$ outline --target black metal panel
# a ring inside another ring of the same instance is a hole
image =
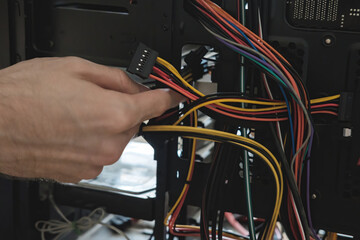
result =
[[[60,204],[74,207],[90,209],[94,209],[98,207],[104,207],[106,211],[139,219],[153,220],[155,215],[154,209],[155,199],[152,197],[147,197],[149,193],[147,193],[140,195],[135,195],[118,193],[106,191],[102,191],[90,189],[69,185],[55,184],[53,189],[55,201]]]
[[[5,239],[13,239],[14,228],[13,221],[13,182],[10,180],[0,176],[0,217],[0,236]],[[8,0],[0,0],[0,69],[1,69],[10,65],[10,42],[9,27],[8,4]]]
[[[13,184],[11,180],[0,177],[0,214],[1,218],[0,219],[0,236],[3,236],[5,240],[6,239],[13,239],[14,227],[13,220],[14,222],[13,215],[13,207],[14,209],[13,200]]]
[[[8,5],[8,1],[6,0],[0,0],[0,69],[10,65],[10,43],[9,24]]]
[[[170,57],[168,53],[171,46],[171,35],[172,1],[138,1],[137,4],[130,4],[128,0],[109,0],[105,1],[89,0],[76,1],[60,0],[36,0],[32,1],[28,1],[27,5],[30,21],[28,21],[28,35],[30,42],[28,52],[30,58],[37,56],[59,56],[74,55],[83,57],[104,64],[126,67],[129,63],[133,53],[139,42],[143,42],[150,47],[157,50],[163,57]]]
[[[360,222],[358,217],[360,213],[360,202],[359,189],[360,167],[358,162],[360,155],[359,147],[360,143],[360,129],[359,113],[360,105],[359,101],[360,87],[360,33],[328,30],[320,25],[315,29],[296,28],[286,23],[286,1],[273,1],[269,23],[269,36],[272,42],[276,42],[280,51],[287,51],[295,46],[301,48],[304,53],[302,58],[303,64],[303,78],[309,90],[311,98],[347,92],[353,93],[356,100],[353,102],[352,117],[350,121],[337,121],[325,124],[318,122],[315,126],[316,133],[312,152],[311,167],[311,191],[314,199],[310,200],[313,219],[315,226],[324,229],[358,235]],[[351,129],[351,137],[343,136],[344,127]],[[352,1],[339,1],[339,4],[348,4]]]

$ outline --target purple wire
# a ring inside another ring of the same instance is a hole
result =
[[[309,226],[314,236],[317,240],[320,240],[316,233],[315,229],[313,227],[310,210],[310,159],[311,151],[313,140],[314,130],[312,126],[311,128],[311,135],[309,141],[307,156],[307,184],[306,188],[307,192],[306,191],[307,205],[307,213],[309,224]],[[288,82],[284,80],[281,76],[280,72],[269,64],[263,60],[254,55],[243,50],[227,42],[220,38],[215,37],[218,39],[218,40],[227,46],[236,50],[249,57],[250,58],[252,58],[261,63],[270,69],[279,76],[288,87],[290,87],[289,86]]]
[[[262,59],[261,59],[256,56],[241,49],[227,42],[222,39],[215,36],[218,40],[227,46],[236,50],[249,57],[261,63],[270,69],[275,73],[276,73],[278,77],[282,79],[285,85],[286,83],[287,87],[291,89],[291,87],[287,81],[285,80],[287,79],[283,79],[280,72],[268,63]]]
[[[306,192],[307,210],[307,214],[308,218],[309,226],[314,235],[314,236],[317,240],[321,240],[320,239],[317,235],[315,230],[313,227],[311,215],[310,206],[310,160],[312,145],[313,141],[314,131],[313,127],[311,127],[311,134],[308,147],[307,156],[307,179]]]

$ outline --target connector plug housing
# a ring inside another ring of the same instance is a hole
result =
[[[339,106],[338,117],[340,121],[351,121],[352,117],[353,108],[354,94],[351,92],[341,92]]]
[[[150,74],[158,56],[158,52],[155,51],[148,47],[142,43],[139,43],[139,45],[137,48],[129,66],[127,70],[129,72],[137,75],[142,78],[148,78]]]

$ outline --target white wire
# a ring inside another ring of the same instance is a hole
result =
[[[47,233],[51,234],[56,235],[52,240],[58,240],[63,236],[73,231],[84,232],[90,229],[97,224],[100,224],[107,227],[107,228],[111,229],[120,235],[124,236],[126,240],[130,240],[124,232],[117,228],[109,224],[101,222],[107,214],[103,208],[97,208],[92,211],[88,216],[81,217],[81,218],[75,221],[71,221],[64,215],[55,202],[51,194],[49,197],[50,202],[56,211],[63,220],[50,220],[46,221],[42,220],[36,222],[35,227],[41,234],[41,239],[46,240],[45,235]]]
[[[292,204],[293,206],[296,217],[299,221],[298,220],[300,227],[300,229],[302,234],[300,234],[304,237],[301,239],[306,240],[304,229],[302,225],[302,223],[300,219],[300,218],[296,205],[293,198],[293,194],[291,193]]]
[[[300,228],[302,233],[305,239],[305,234],[300,218],[296,205],[294,203],[293,195],[291,192],[292,204],[294,208],[295,215],[298,220],[298,221],[300,224]],[[279,138],[281,145],[281,146],[284,151],[284,143],[283,143],[281,131],[280,124],[281,123],[277,122],[276,121]],[[270,99],[273,99],[273,97],[270,89],[268,83],[267,79],[265,74],[263,72],[263,74],[265,85],[268,91]],[[263,38],[262,26],[260,13],[258,8],[259,24],[260,37]]]

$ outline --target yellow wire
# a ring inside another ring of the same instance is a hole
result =
[[[340,94],[335,95],[326,97],[319,98],[310,100],[311,104],[315,104],[325,102],[334,100],[340,98]]]
[[[169,63],[165,60],[159,57],[157,59],[158,63],[169,69],[185,86],[189,88],[203,98],[205,95],[191,85],[185,80],[181,77],[180,73]],[[245,104],[246,103],[249,103],[263,105],[277,106],[278,105],[284,105],[284,103],[282,102],[270,102],[260,101],[246,100]],[[227,105],[219,103],[218,105],[229,109],[236,110],[240,110],[242,109],[234,106],[228,105]]]
[[[187,117],[191,112],[196,111],[196,110],[205,106],[210,105],[215,103],[228,102],[245,103],[247,103],[252,100],[240,99],[215,99],[217,100],[213,100],[205,102],[194,107],[188,111],[173,124],[176,125],[177,125]],[[220,105],[219,103],[218,105]]]
[[[247,240],[244,238],[233,235],[230,233],[223,232],[223,234],[224,236],[239,240]],[[200,227],[196,226],[188,225],[177,225],[177,227],[181,228],[185,228],[197,230],[200,230]],[[210,232],[211,234],[211,229]],[[217,230],[216,232],[218,232]]]
[[[266,111],[275,110],[283,108],[287,108],[285,102],[275,102],[257,101],[247,100],[247,101],[243,103],[248,103],[260,105],[281,106],[281,108],[269,108],[249,109],[241,108],[229,105],[221,104],[218,105],[234,110],[253,112]],[[171,64],[165,60],[159,57],[157,59],[158,63],[169,69],[185,86],[189,88],[203,98],[205,95],[201,92],[188,83],[185,79],[181,77],[180,73]],[[324,102],[334,100],[340,98],[340,94],[337,94],[337,95],[310,100],[311,104],[321,103]]]
[[[327,236],[326,240],[337,240],[337,233],[332,232],[328,232],[328,236]]]
[[[164,220],[164,225],[167,226],[168,226],[168,220],[178,206],[185,193],[186,189],[188,184],[186,183],[183,188],[177,200],[171,209],[167,214]],[[193,139],[193,140],[191,156],[190,165],[187,176],[186,181],[191,181],[190,177],[194,167],[196,146],[196,138]],[[194,127],[197,127],[197,112],[195,111],[193,115],[194,119]]]
[[[184,78],[186,80],[192,76],[192,73],[190,73],[186,75],[182,78]]]
[[[255,149],[249,146],[236,142],[231,141],[231,143],[238,145],[254,153],[264,160],[269,166],[274,176],[276,184],[277,191],[275,204],[274,211],[270,224],[270,230],[268,234],[272,235],[274,231],[276,223],[279,213],[282,199],[283,191],[283,178],[280,165],[274,155],[265,147],[259,143],[253,140],[233,134],[210,129],[206,129],[198,128],[183,126],[148,126],[143,128],[143,132],[165,132],[167,131],[196,133],[204,134],[214,136],[218,136],[232,140],[239,140],[246,143],[254,145],[263,150],[272,158],[278,171],[279,171],[280,176],[278,176],[273,165],[271,163],[263,154],[259,152]],[[280,178],[280,183],[278,182]]]
[[[187,117],[191,112],[196,110],[202,107],[216,103],[224,102],[243,103],[254,103],[255,101],[243,99],[235,99],[237,98],[232,99],[228,98],[230,99],[219,99],[208,101],[198,105],[191,109],[187,112],[180,118],[177,121],[174,125],[177,125]],[[238,108],[238,110],[248,112],[254,112],[267,111],[283,109],[287,107],[286,105],[282,105],[284,106],[279,106],[268,108],[247,109],[245,108]],[[319,103],[328,101],[333,100],[339,97],[340,97],[340,95],[336,95],[334,96],[328,97],[311,100],[311,101],[315,103]]]
[[[191,130],[187,132],[196,132],[206,134],[210,134],[227,138],[239,140],[252,144],[266,151],[274,161],[280,175],[280,187],[278,178],[276,172],[268,159],[256,150],[248,146],[235,142],[232,143],[243,147],[258,155],[268,164],[272,171],[276,180],[277,191],[276,202],[273,215],[270,223],[265,227],[271,229],[266,233],[267,238],[272,237],[274,232],[277,219],[280,209],[283,190],[283,178],[280,166],[278,162],[271,152],[263,146],[255,141],[232,134],[209,129],[184,129],[189,127],[169,126],[151,126],[143,128],[144,131],[178,131],[185,132]],[[285,102],[267,102],[242,99],[233,99],[220,99],[211,101],[198,105],[183,115],[174,125],[178,124],[187,116],[192,112],[206,105],[217,103],[217,105],[225,107],[230,109],[242,111],[253,112],[268,111],[286,108]],[[157,60],[159,64],[161,64],[167,68],[187,87],[200,96],[202,97],[206,96],[189,84],[172,65],[162,58],[158,57]],[[221,102],[233,102],[248,103],[252,104],[274,106],[269,108],[246,109],[224,104]],[[339,93],[337,95],[315,99],[310,100],[311,104],[315,104],[334,100],[340,98]],[[184,194],[186,185],[185,186],[178,200],[168,215],[166,219],[172,214]],[[197,138],[193,138],[195,143],[196,139]],[[190,170],[188,174],[189,177]]]

